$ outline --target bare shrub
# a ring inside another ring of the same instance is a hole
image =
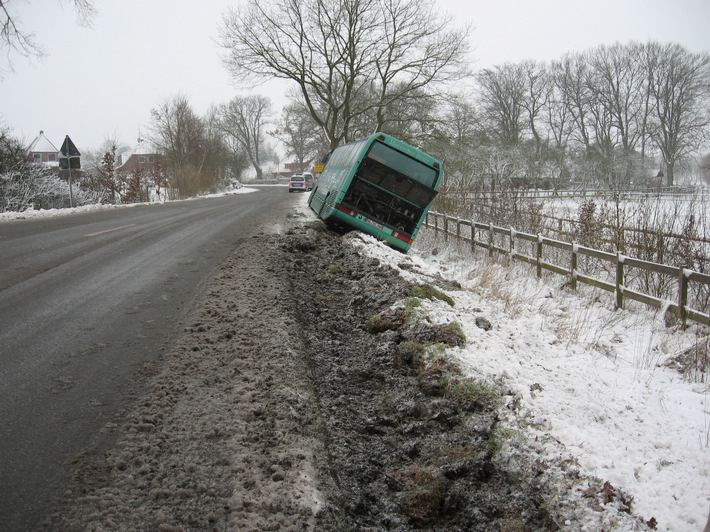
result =
[[[597,205],[594,200],[590,199],[581,203],[578,209],[578,223],[576,236],[579,243],[588,247],[595,247],[599,242],[599,237],[598,228],[599,222],[597,214]]]
[[[665,365],[678,371],[686,381],[704,383],[710,370],[710,335],[698,340],[694,345],[675,356],[670,358],[666,361]]]

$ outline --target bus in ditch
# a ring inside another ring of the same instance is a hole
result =
[[[369,234],[404,252],[409,250],[416,236],[443,179],[443,164],[435,158],[406,143],[387,134],[379,132],[364,139],[343,145],[333,150],[326,159],[324,168],[308,200],[309,207],[324,221],[351,227]]]

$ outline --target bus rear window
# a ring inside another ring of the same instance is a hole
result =
[[[374,142],[368,152],[367,156],[389,167],[396,171],[417,181],[430,188],[434,188],[438,175],[438,170],[430,167],[402,153],[391,148],[385,144],[380,142]]]

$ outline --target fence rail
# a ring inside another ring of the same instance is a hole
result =
[[[614,200],[623,199],[667,198],[674,197],[678,198],[698,196],[702,199],[709,193],[708,188],[691,185],[680,186],[669,186],[638,188],[607,189],[595,187],[578,186],[567,188],[538,188],[514,189],[517,197],[521,199],[562,198],[593,198]],[[489,190],[472,190],[454,186],[444,187],[441,193],[454,194],[464,194],[477,200],[492,199],[497,193]]]
[[[487,250],[490,257],[496,253],[508,255],[512,258],[535,266],[538,278],[546,271],[569,277],[570,286],[575,290],[579,282],[615,294],[615,308],[622,309],[626,298],[659,309],[666,309],[676,315],[686,328],[688,319],[706,325],[710,325],[710,315],[706,310],[692,309],[687,301],[690,282],[710,287],[710,275],[680,267],[676,267],[640,260],[619,253],[610,253],[583,246],[575,243],[552,239],[544,236],[462,219],[431,211],[426,216],[424,226],[434,230],[436,235],[442,234],[445,240],[451,237],[470,243],[472,252],[477,247]],[[655,273],[675,279],[677,285],[676,298],[672,301],[635,290],[625,284],[626,275],[630,268]],[[613,282],[597,278],[580,271],[579,264],[580,257],[588,257],[610,264],[614,277]],[[545,248],[553,248],[568,254],[569,265],[556,264],[546,259]],[[532,249],[527,254],[524,249],[525,243]]]
[[[603,243],[615,244],[621,235],[624,240],[623,244],[629,248],[628,253],[639,252],[647,252],[650,241],[656,242],[685,240],[701,247],[706,257],[710,246],[710,236],[705,226],[698,226],[698,235],[682,233],[682,228],[673,228],[663,231],[658,231],[626,224],[616,225],[602,221],[598,226],[602,233],[600,238]],[[437,197],[434,209],[446,212],[457,212],[455,203],[465,204],[465,211],[469,217],[481,219],[496,219],[498,215],[496,209],[505,209],[505,207],[496,206],[490,193],[482,193],[459,196],[451,193],[445,194],[440,193]],[[516,208],[516,217],[537,221],[540,231],[549,232],[557,238],[574,238],[580,227],[580,219],[574,219],[521,206]],[[691,197],[701,205],[706,205],[710,200],[710,193],[702,191]],[[535,199],[544,199],[544,197],[536,197],[516,195],[514,201],[529,201]],[[699,222],[699,218],[695,217],[694,222]],[[454,202],[452,207],[446,202]],[[664,249],[659,244],[658,249]]]

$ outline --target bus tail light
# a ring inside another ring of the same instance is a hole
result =
[[[341,204],[335,204],[334,207],[338,210],[350,216],[355,216],[356,212],[346,207]]]
[[[405,234],[400,233],[396,232],[393,232],[392,235],[393,236],[399,240],[400,240],[410,245],[413,243],[413,239],[412,239],[408,236]]]

